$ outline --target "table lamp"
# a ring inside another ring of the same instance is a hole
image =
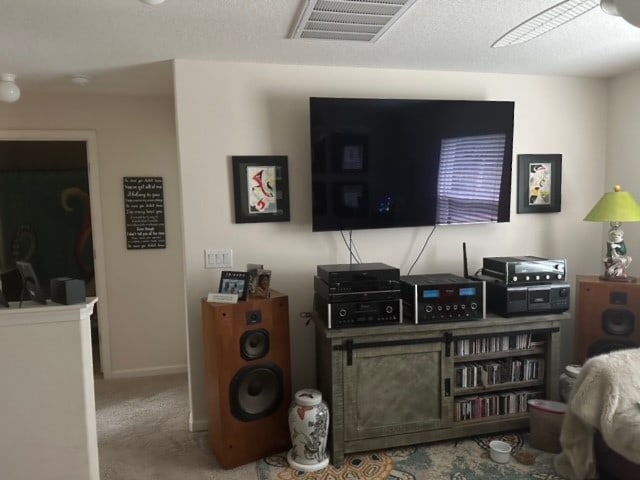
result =
[[[627,250],[623,237],[621,226],[622,222],[640,222],[640,206],[629,192],[622,191],[620,186],[616,185],[613,192],[607,192],[602,197],[585,217],[584,221],[609,222],[610,226],[606,248],[606,255],[602,260],[605,268],[604,273],[599,277],[603,280],[613,281],[636,282],[635,278],[628,276],[627,271],[632,259]]]

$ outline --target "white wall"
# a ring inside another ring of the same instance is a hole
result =
[[[551,258],[567,258],[572,284],[576,274],[598,273],[601,227],[581,220],[602,194],[606,155],[607,93],[605,81],[571,78],[370,69],[224,63],[179,60],[175,62],[176,115],[184,221],[192,423],[193,429],[206,428],[206,414],[200,298],[217,289],[219,270],[203,269],[204,248],[233,248],[235,268],[242,271],[247,263],[262,263],[273,270],[272,287],[289,295],[293,388],[315,385],[313,331],[298,314],[312,310],[313,278],[317,264],[348,263],[348,254],[338,233],[311,233],[311,214],[308,100],[309,96],[332,96],[512,100],[516,101],[511,223],[506,224],[439,227],[413,273],[462,272],[462,241],[468,242],[470,269],[480,268],[483,256],[512,255],[538,255]],[[231,155],[277,155],[289,157],[291,221],[287,223],[234,224]],[[516,156],[525,153],[559,153],[563,154],[562,213],[516,215]],[[431,229],[427,227],[354,232],[353,237],[364,262],[385,262],[399,268],[405,275]],[[573,321],[563,329],[563,362],[571,361]]]
[[[76,95],[34,96],[24,92],[20,101],[12,104],[0,103],[0,130],[92,130],[96,131],[105,252],[107,300],[101,298],[96,306],[99,314],[101,303],[107,301],[110,346],[111,372],[112,377],[165,373],[186,370],[186,349],[182,230],[173,99],[169,97],[92,96]],[[167,249],[138,251],[126,249],[123,200],[123,176],[163,176],[164,185]]]
[[[640,202],[640,177],[638,173],[640,160],[640,70],[616,77],[610,84],[610,104],[608,130],[607,174],[604,190],[609,192],[615,184],[620,184],[624,190],[629,191]],[[627,223],[622,225],[625,241],[629,254],[635,259],[630,266],[630,274],[636,277],[640,276],[640,223]],[[603,228],[602,251],[606,240],[606,228]]]

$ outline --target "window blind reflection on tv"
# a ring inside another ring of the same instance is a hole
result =
[[[325,231],[424,226],[452,224],[506,222],[510,219],[511,175],[513,133],[514,101],[360,99],[311,97],[310,102],[310,121],[312,176],[312,231]]]

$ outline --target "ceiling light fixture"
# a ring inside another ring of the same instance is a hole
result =
[[[637,27],[640,27],[640,3],[636,0],[602,0],[601,6],[606,13],[612,13],[606,9],[613,10],[615,16],[616,14],[620,16],[629,23]]]
[[[71,76],[71,82],[75,85],[82,86],[86,86],[90,84],[90,77],[87,75],[77,74]]]
[[[140,2],[148,5],[155,6],[162,4],[166,0],[140,0]]]
[[[0,74],[0,101],[11,103],[17,101],[20,97],[20,89],[15,82],[16,75],[8,73]]]

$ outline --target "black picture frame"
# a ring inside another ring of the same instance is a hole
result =
[[[238,300],[246,300],[249,283],[249,275],[247,272],[231,271],[222,271],[220,276],[219,293],[232,294],[238,294]]]
[[[521,154],[517,156],[518,164],[518,176],[517,213],[552,213],[561,211],[562,154]]]
[[[25,291],[29,296],[29,298],[35,302],[42,304],[47,304],[43,294],[37,277],[31,263],[23,261],[16,261],[16,266],[22,278],[22,291],[20,297],[20,303],[24,300]]]
[[[290,221],[289,198],[288,156],[232,156],[232,162],[234,189],[235,217],[235,223],[278,222]]]

